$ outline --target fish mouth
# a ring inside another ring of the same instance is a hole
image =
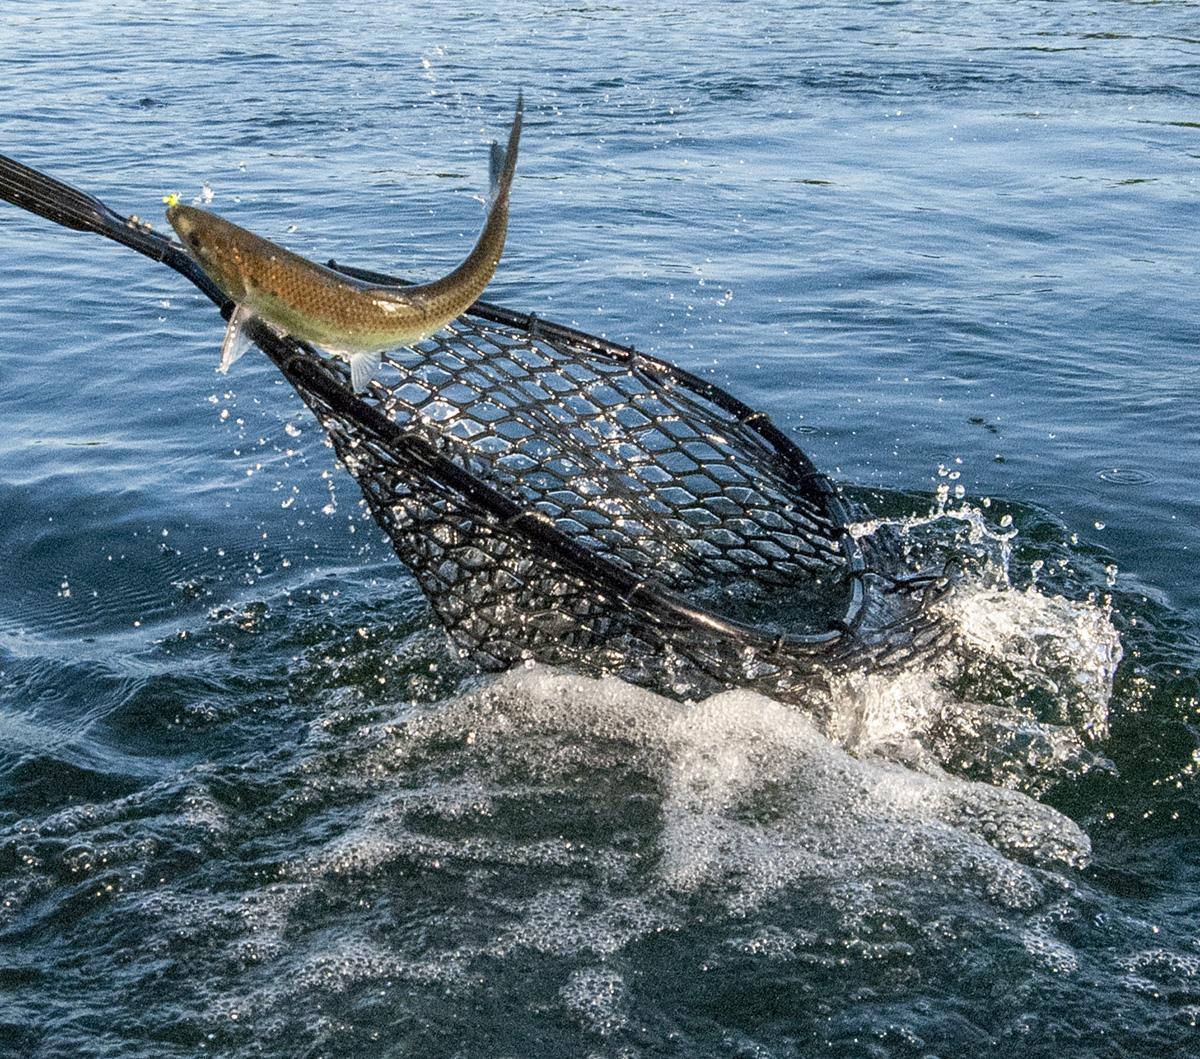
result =
[[[195,227],[194,220],[190,215],[192,211],[188,207],[178,204],[171,204],[166,210],[166,218],[175,231],[186,244]]]
[[[212,250],[211,225],[206,223],[204,211],[188,206],[173,204],[166,209],[166,217],[188,252],[215,281],[219,278],[213,274],[215,266],[219,265],[219,259],[214,257]]]

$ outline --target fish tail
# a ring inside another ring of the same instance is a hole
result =
[[[516,107],[516,111],[506,147],[502,149],[496,141],[491,144],[490,155],[490,180],[488,204],[489,211],[502,196],[506,197],[514,175],[523,118],[523,94],[519,91]]]
[[[493,205],[501,187],[505,158],[505,152],[497,142],[493,141],[490,150],[490,182],[487,203],[489,208]]]
[[[429,319],[439,327],[463,312],[478,298],[492,278],[502,255],[506,238],[509,200],[509,194],[516,166],[523,114],[523,99],[519,92],[513,122],[506,146],[502,149],[496,144],[492,145],[490,157],[490,189],[487,218],[474,247],[466,259],[450,273],[428,284],[417,285],[407,296],[417,299],[425,307]]]

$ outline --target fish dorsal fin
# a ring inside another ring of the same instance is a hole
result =
[[[381,352],[361,352],[350,355],[351,381],[351,387],[354,392],[358,392],[365,388],[380,366],[382,357]]]
[[[252,343],[252,340],[246,332],[245,326],[253,316],[252,311],[245,306],[238,304],[229,318],[221,350],[220,361],[217,371],[223,374],[242,356]]]

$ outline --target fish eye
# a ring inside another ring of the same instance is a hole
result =
[[[199,235],[195,233],[191,233],[188,238],[189,243],[193,249],[199,250],[202,249],[203,244]]]

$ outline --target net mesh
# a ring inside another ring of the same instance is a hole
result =
[[[770,421],[709,383],[664,362],[562,327],[496,310],[492,319],[471,315],[416,347],[391,353],[366,392],[351,397],[344,363],[313,355],[274,358],[324,426],[342,463],[358,482],[374,517],[418,582],[460,653],[486,669],[503,669],[525,659],[603,672],[693,696],[748,682],[778,695],[848,664],[882,664],[930,648],[942,635],[928,605],[929,587],[897,589],[895,580],[871,569],[846,527],[850,514],[838,491]]]

